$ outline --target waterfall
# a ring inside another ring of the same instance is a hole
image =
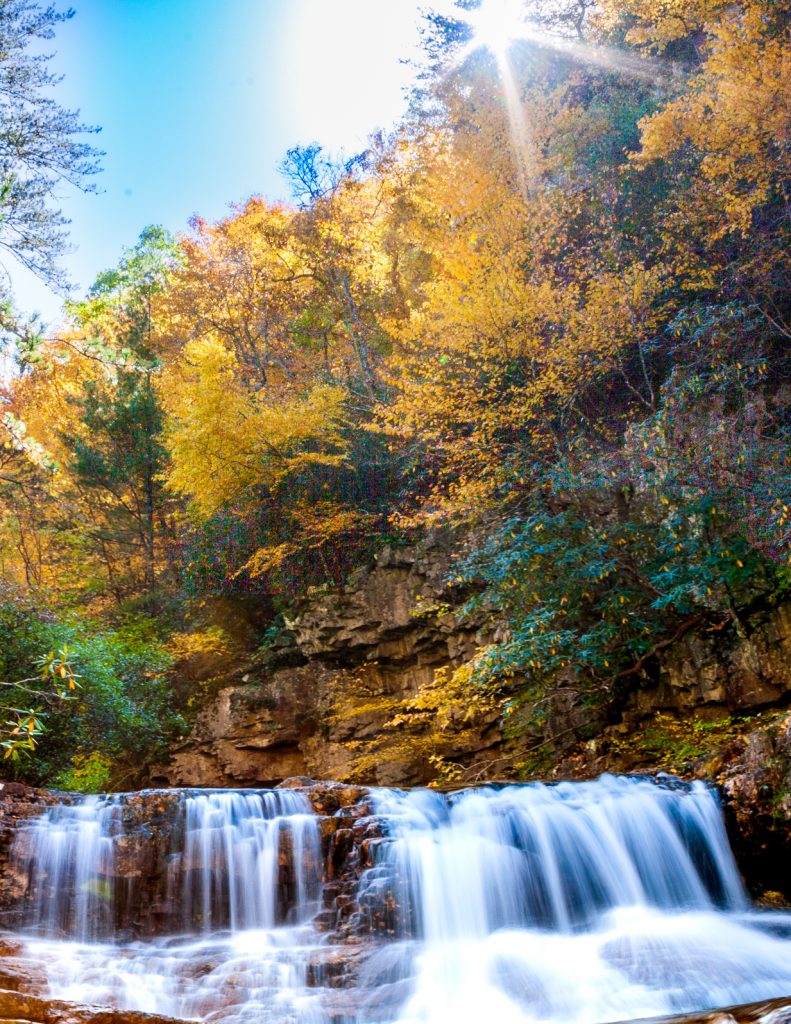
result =
[[[362,902],[378,906],[384,879],[398,913],[395,928],[401,934],[422,936],[431,941],[479,937],[505,927],[540,928],[562,933],[590,927],[597,916],[620,907],[649,906],[667,910],[745,910],[747,902],[712,792],[698,782],[682,795],[642,779],[606,777],[598,782],[464,791],[449,798],[422,790],[411,793],[383,792],[376,797],[377,811],[391,821],[395,842],[383,845],[378,865],[363,879]],[[370,900],[365,887],[373,885],[373,896]]]
[[[301,793],[287,790],[181,792],[173,808],[172,838],[181,837],[179,848],[165,852],[167,882],[158,921],[160,931],[209,934],[223,929],[273,928],[280,920],[306,921],[316,914],[320,897],[321,869],[317,822],[307,798]],[[25,929],[52,937],[71,937],[85,942],[111,937],[138,908],[134,904],[147,900],[144,873],[156,873],[156,848],[147,843],[133,795],[86,797],[75,803],[55,806],[20,830],[12,854],[30,880],[31,897],[24,918]],[[118,863],[121,859],[132,861],[131,868]]]
[[[597,1024],[791,995],[791,915],[752,910],[729,849],[716,794],[704,785],[606,776],[595,782],[488,786],[452,793],[371,789],[362,802],[316,816],[305,790],[191,791],[86,798],[55,807],[20,830],[11,865],[29,878],[29,896],[21,927],[29,954],[46,966],[52,996],[225,1024],[479,1024],[482,1017],[504,1024]]]
[[[16,854],[24,872],[33,879],[31,904],[25,920],[28,926],[49,935],[70,934],[87,941],[112,931],[113,846],[111,837],[120,807],[116,798],[90,796],[75,805],[57,805],[49,809],[43,817],[33,820],[20,834],[12,851],[12,862]]]
[[[304,795],[291,790],[259,792],[211,792],[189,795],[185,802],[184,852],[175,854],[170,872],[181,881],[181,900],[185,931],[195,930],[208,934],[226,926],[233,932],[243,929],[274,927],[278,919],[278,893],[288,889],[287,913],[296,923],[314,916],[320,904],[320,853],[316,820]],[[286,879],[281,858],[291,870]]]

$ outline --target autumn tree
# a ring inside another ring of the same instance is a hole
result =
[[[116,603],[137,595],[151,595],[166,558],[169,521],[162,490],[163,449],[160,441],[161,419],[152,380],[158,368],[151,350],[151,302],[163,285],[173,254],[172,246],[161,229],[148,229],[113,271],[101,275],[85,300],[69,304],[70,322],[56,338],[41,342],[28,352],[22,374],[10,385],[5,416],[6,449],[16,477],[5,481],[9,501],[35,484],[40,496],[32,518],[16,513],[17,546],[29,575],[33,552],[37,553],[36,579],[42,584],[55,584],[62,597],[80,591],[99,600],[108,592]],[[76,578],[74,564],[81,566]]]
[[[389,326],[395,349],[387,367],[392,399],[381,407],[381,423],[410,473],[403,512],[409,522],[467,521],[492,540],[458,575],[465,585],[482,590],[479,606],[508,623],[510,640],[495,645],[464,670],[469,686],[503,686],[500,699],[524,699],[524,723],[531,723],[560,679],[606,705],[641,672],[657,648],[694,622],[743,632],[744,611],[783,586],[791,489],[788,454],[787,331],[787,20],[760,3],[679,5],[614,1],[589,18],[586,46],[516,43],[509,52],[509,71],[470,45],[462,26],[440,39],[430,58],[449,57],[441,72],[422,85],[421,108],[432,116],[414,128],[419,166],[408,186],[412,208],[407,230],[423,247],[432,268],[400,321]],[[448,680],[447,695],[462,692],[458,678]]]
[[[246,569],[236,560],[229,573],[282,574],[311,581],[337,580],[387,526],[393,466],[381,434],[368,428],[385,384],[381,373],[391,347],[387,323],[404,317],[408,295],[421,271],[413,258],[418,248],[395,229],[388,210],[405,200],[393,147],[387,139],[375,138],[364,156],[336,162],[315,146],[291,149],[283,167],[295,190],[296,209],[254,199],[216,225],[197,220],[182,241],[183,261],[157,308],[157,345],[168,366],[159,385],[168,414],[168,445],[172,461],[170,482],[204,524],[211,518],[244,524],[251,543]]]

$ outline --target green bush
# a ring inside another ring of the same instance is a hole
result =
[[[58,774],[53,780],[53,784],[56,788],[73,792],[92,793],[99,793],[109,789],[113,779],[114,764],[108,756],[97,751],[86,754],[76,754],[73,759],[71,768]]]
[[[2,636],[0,670],[5,681],[30,676],[36,657],[66,646],[79,678],[79,689],[70,701],[55,706],[44,717],[44,731],[32,756],[21,761],[14,770],[18,778],[37,784],[75,785],[77,789],[100,784],[116,787],[139,781],[146,764],[163,752],[168,738],[184,725],[173,710],[169,673],[171,659],[156,636],[155,624],[139,618],[113,629],[73,616],[54,618],[9,594],[0,595],[0,630]]]
[[[552,465],[524,465],[508,486],[510,512],[491,533],[487,544],[460,565],[455,582],[477,591],[465,610],[507,624],[507,634],[478,657],[474,682],[514,696],[504,707],[515,731],[533,729],[550,703],[546,698],[560,684],[572,685],[584,700],[604,705],[619,699],[656,652],[695,626],[747,633],[747,617],[756,604],[780,601],[789,591],[788,553],[791,531],[791,429],[787,398],[766,354],[770,348],[760,324],[741,307],[732,305],[691,305],[650,344],[651,351],[671,353],[676,363],[654,395],[653,409],[640,417],[599,427],[599,436],[570,434]]]

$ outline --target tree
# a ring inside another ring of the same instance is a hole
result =
[[[158,524],[163,524],[164,497],[160,480],[164,467],[164,449],[161,441],[162,417],[152,380],[157,368],[152,349],[152,304],[155,296],[161,291],[177,258],[175,243],[162,227],[152,226],[144,230],[136,246],[125,252],[117,267],[98,276],[85,301],[67,306],[80,335],[83,349],[100,361],[106,372],[86,380],[79,395],[80,420],[72,434],[63,433],[71,455],[70,471],[81,486],[105,496],[102,518],[111,538],[133,553],[142,565],[133,583],[150,599],[156,583]]]
[[[299,211],[254,199],[218,224],[193,221],[193,234],[181,239],[182,261],[157,305],[155,343],[166,365],[157,385],[167,416],[165,436],[171,462],[167,478],[171,489],[188,498],[190,508],[210,534],[224,521],[235,536],[259,537],[242,562],[227,566],[228,575],[278,576],[320,582],[341,577],[365,533],[382,527],[386,485],[383,444],[366,429],[377,368],[388,342],[380,324],[385,292],[397,293],[388,270],[392,263],[381,240],[382,183],[376,176],[362,184],[346,164],[327,189],[320,183],[333,166],[312,146],[309,151],[293,150],[289,157],[313,191]]]
[[[65,109],[47,93],[60,79],[49,70],[50,53],[31,52],[39,41],[53,39],[55,26],[71,18],[73,11],[57,12],[52,5],[42,8],[32,0],[5,0],[0,6],[0,248],[57,290],[66,287],[66,278],[57,261],[67,250],[66,217],[52,205],[56,189],[62,182],[90,191],[89,178],[99,170],[97,158],[100,154],[83,136],[97,130],[83,125],[77,112]],[[5,329],[20,332],[24,326],[12,315],[10,289],[3,283],[0,287],[0,323]]]
[[[174,245],[162,228],[147,228],[136,245],[125,252],[117,267],[100,275],[85,300],[68,304],[71,321],[57,336],[31,347],[24,359],[23,372],[9,384],[0,438],[0,506],[3,510],[0,550],[11,563],[11,577],[24,581],[27,587],[55,589],[63,603],[106,598],[109,591],[116,604],[130,597],[151,599],[172,539],[171,506],[165,502],[162,483],[164,450],[160,441],[161,416],[153,381],[159,367],[151,348],[152,306],[165,281],[175,258]]]

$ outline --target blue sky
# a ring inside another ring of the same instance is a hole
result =
[[[71,222],[71,239],[76,251],[63,261],[72,279],[82,292],[100,271],[115,264],[124,246],[132,245],[146,224],[159,223],[178,232],[194,213],[215,220],[252,194],[283,198],[286,191],[276,169],[288,146],[315,141],[350,153],[362,148],[370,131],[393,124],[404,110],[403,90],[411,71],[398,61],[415,53],[420,10],[427,0],[73,0],[76,16],[58,28],[52,68],[65,76],[55,94],[63,106],[80,109],[84,122],[102,127],[95,143],[105,152],[98,196],[63,191],[59,202]],[[12,270],[18,305],[27,312],[39,310],[47,322],[57,321],[62,301],[25,272]]]

